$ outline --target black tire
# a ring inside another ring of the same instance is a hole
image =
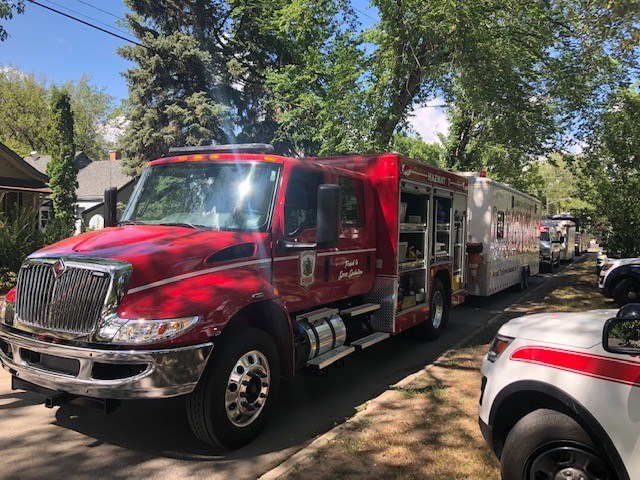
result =
[[[613,298],[620,308],[628,303],[636,303],[640,302],[640,284],[638,281],[631,279],[623,279],[617,283],[613,289],[612,294]]]
[[[229,449],[239,448],[254,439],[264,427],[272,411],[279,388],[280,378],[279,357],[275,343],[270,336],[261,330],[253,328],[241,328],[228,333],[218,346],[214,347],[214,353],[196,388],[187,398],[187,414],[191,428],[197,437],[208,444]],[[238,396],[239,405],[233,399],[229,400],[230,396]],[[244,360],[246,367],[238,364]],[[232,422],[231,416],[236,417]]]
[[[576,421],[567,415],[554,410],[540,409],[525,416],[515,425],[506,438],[504,448],[500,459],[502,480],[532,480],[540,478],[561,478],[556,474],[571,468],[575,478],[581,478],[578,473],[583,473],[586,479],[616,479],[614,471],[606,457]]]
[[[449,300],[447,296],[447,290],[440,279],[435,279],[433,283],[430,299],[430,312],[429,317],[425,322],[421,323],[414,328],[414,332],[417,338],[421,340],[434,340],[438,338],[448,322],[449,312]]]
[[[522,267],[520,276],[520,280],[516,287],[518,291],[523,292],[527,289],[528,285],[528,276],[527,269]]]

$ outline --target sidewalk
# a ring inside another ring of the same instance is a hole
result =
[[[469,479],[499,479],[499,468],[497,460],[485,445],[477,426],[477,399],[479,394],[480,376],[479,369],[490,342],[500,326],[512,318],[530,313],[546,311],[573,311],[613,307],[597,292],[595,272],[591,256],[585,256],[586,261],[575,263],[527,294],[509,308],[493,317],[488,323],[460,342],[429,366],[391,386],[381,395],[361,406],[359,412],[344,423],[321,436],[283,463],[262,476],[262,480],[282,478],[302,478],[306,479],[343,477],[360,478],[439,479],[444,478]]]

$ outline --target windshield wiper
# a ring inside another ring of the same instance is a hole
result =
[[[118,226],[131,225],[148,225],[147,223],[139,221],[129,220],[125,220],[117,223]]]
[[[169,222],[165,223],[160,223],[155,225],[172,226],[177,226],[186,227],[194,229],[198,229],[206,227],[203,225],[198,225],[186,222]]]

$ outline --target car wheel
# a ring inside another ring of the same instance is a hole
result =
[[[430,311],[429,318],[424,322],[418,325],[414,328],[414,332],[419,339],[426,340],[433,340],[438,338],[448,322],[449,308],[449,303],[447,300],[446,289],[439,278],[434,280],[430,300]]]
[[[574,479],[591,480],[612,480],[616,477],[605,456],[578,423],[570,417],[554,410],[540,409],[525,416],[515,425],[506,438],[504,448],[500,459],[502,480]]]
[[[190,425],[196,436],[208,444],[229,449],[237,448],[246,444],[256,437],[265,425],[271,413],[279,389],[280,375],[279,356],[274,342],[270,336],[263,331],[253,328],[242,328],[232,332],[221,342],[196,388],[187,398],[187,412]]]
[[[620,308],[628,303],[636,303],[640,301],[640,283],[631,279],[624,279],[617,283],[612,292],[614,300]]]

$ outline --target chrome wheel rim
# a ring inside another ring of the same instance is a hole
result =
[[[262,353],[256,350],[252,350],[242,355],[231,370],[227,384],[225,395],[225,409],[230,422],[239,427],[245,427],[257,419],[265,405],[268,398],[271,375],[268,360]]]
[[[602,460],[590,452],[581,448],[564,446],[566,447],[561,447],[551,448],[540,453],[533,460],[525,478],[529,480],[609,480],[614,478],[611,471]]]
[[[432,325],[435,329],[439,328],[442,322],[444,310],[444,298],[440,290],[434,291],[433,297],[431,303],[431,311]]]

